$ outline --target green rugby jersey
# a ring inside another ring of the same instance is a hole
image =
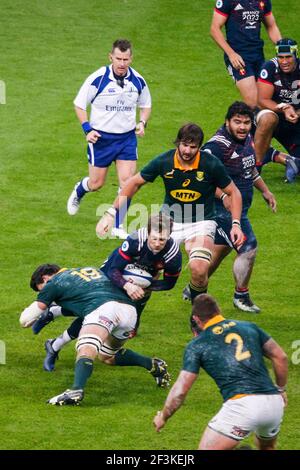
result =
[[[189,169],[181,167],[177,154],[176,148],[160,155],[152,160],[142,169],[140,173],[143,179],[148,182],[152,182],[159,176],[162,178],[165,186],[165,196],[163,210],[169,213],[170,208],[175,222],[193,222],[203,220],[215,220],[215,193],[216,187],[224,188],[230,184],[231,180],[224,166],[218,158],[208,152],[200,151],[191,165]]]
[[[213,378],[225,400],[241,394],[275,394],[279,393],[273,384],[263,359],[263,345],[271,337],[253,323],[243,321],[227,320],[219,315],[208,322],[205,329],[187,345],[184,355],[183,370],[194,373],[198,373],[201,367]]]
[[[83,318],[98,307],[109,301],[116,301],[135,306],[134,302],[130,299],[124,291],[113,285],[103,273],[98,268],[84,267],[86,268],[63,269],[49,280],[40,292],[38,293],[37,300],[48,305],[55,302],[66,310],[70,311],[76,316]]]

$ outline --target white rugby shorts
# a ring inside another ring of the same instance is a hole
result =
[[[114,337],[123,341],[134,336],[134,329],[137,319],[137,314],[134,306],[114,301],[109,301],[96,309],[85,317],[83,322],[83,326],[90,325],[98,325],[104,328]]]
[[[197,236],[208,236],[214,240],[217,224],[214,220],[206,220],[202,221],[189,223],[178,223],[174,222],[172,231],[171,236],[178,244],[180,244]]]
[[[208,424],[208,427],[215,431],[228,437],[240,441],[247,437],[251,432],[255,432],[257,436],[262,439],[273,439],[279,432],[284,410],[284,404],[282,396],[279,394],[269,395],[263,394],[259,395],[249,395],[236,399],[230,399],[225,402],[220,410],[211,420]]]

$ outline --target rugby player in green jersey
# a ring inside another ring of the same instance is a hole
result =
[[[147,357],[123,348],[124,343],[134,336],[137,315],[134,301],[122,290],[117,287],[98,269],[90,267],[70,269],[62,269],[58,266],[46,264],[39,267],[33,274],[31,280],[31,287],[38,292],[37,300],[23,311],[20,318],[20,322],[23,327],[28,327],[54,302],[66,310],[83,319],[83,325],[80,331],[76,346],[77,354],[74,383],[70,389],[50,399],[48,403],[55,405],[77,405],[83,399],[85,386],[93,370],[93,363],[97,357],[103,362],[110,365],[129,366],[139,366],[148,369],[155,379],[158,386],[168,386],[170,378],[165,361],[161,359]]]
[[[256,433],[256,444],[260,450],[274,450],[287,399],[285,389],[287,381],[288,361],[286,354],[278,344],[266,333],[253,323],[243,321],[227,320],[223,317],[215,300],[206,293],[195,297],[192,310],[192,317],[198,328],[198,335],[187,345],[185,349],[182,369],[166,400],[162,411],[158,411],[153,422],[157,432],[163,428],[167,421],[183,403],[185,398],[198,376],[201,367],[211,376],[217,385],[224,400],[222,408],[210,421],[201,439],[199,446],[199,450],[230,450],[236,447],[238,443],[252,432]],[[271,360],[276,380],[276,386],[272,382],[264,361],[264,356]]]
[[[219,159],[204,151],[200,150],[203,140],[203,131],[197,124],[189,123],[180,128],[175,142],[176,148],[164,153],[150,161],[140,172],[131,178],[123,188],[113,205],[104,215],[97,224],[96,232],[101,237],[108,233],[112,227],[117,210],[126,203],[127,198],[131,198],[145,183],[154,181],[159,175],[162,179],[165,187],[165,197],[162,210],[174,218],[173,230],[171,236],[179,243],[184,242],[186,251],[189,257],[189,265],[191,272],[190,290],[192,300],[200,293],[207,292],[208,278],[208,271],[211,260],[216,228],[215,213],[215,192],[218,187],[226,194],[230,196],[232,202],[231,211],[232,217],[231,240],[235,247],[240,247],[244,240],[240,225],[242,203],[241,194],[229,176],[224,166]]]

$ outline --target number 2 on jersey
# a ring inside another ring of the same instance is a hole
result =
[[[235,333],[231,333],[227,335],[226,334],[225,341],[229,345],[232,341],[236,341],[236,346],[235,357],[237,361],[241,361],[247,359],[251,357],[251,355],[250,351],[243,351],[243,347],[244,345],[243,340],[241,336]]]

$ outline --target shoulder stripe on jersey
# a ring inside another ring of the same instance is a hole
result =
[[[131,68],[128,69],[130,69],[130,73],[129,80],[130,81],[134,84],[138,91],[139,96],[140,95],[142,91],[146,84],[144,80],[140,77],[136,76]]]
[[[179,250],[179,246],[174,240],[174,243],[168,252],[163,256],[165,260],[165,262],[168,262],[176,256]]]
[[[138,251],[140,251],[144,244],[147,238],[148,233],[147,232],[147,227],[146,229],[145,227],[138,230],[138,239],[139,243],[138,247]]]
[[[271,63],[272,61],[276,66],[277,68],[278,66],[278,59],[274,57],[274,58],[271,59]]]
[[[230,141],[223,136],[219,135],[216,135],[212,137],[208,142],[208,143],[211,142],[215,142],[213,141],[219,142],[224,144],[225,146],[230,147],[231,143]]]
[[[91,102],[93,103],[93,102],[96,98],[103,90],[106,86],[111,80],[109,78],[110,70],[108,66],[107,65],[104,75],[102,76],[98,86],[97,92],[95,96]]]

